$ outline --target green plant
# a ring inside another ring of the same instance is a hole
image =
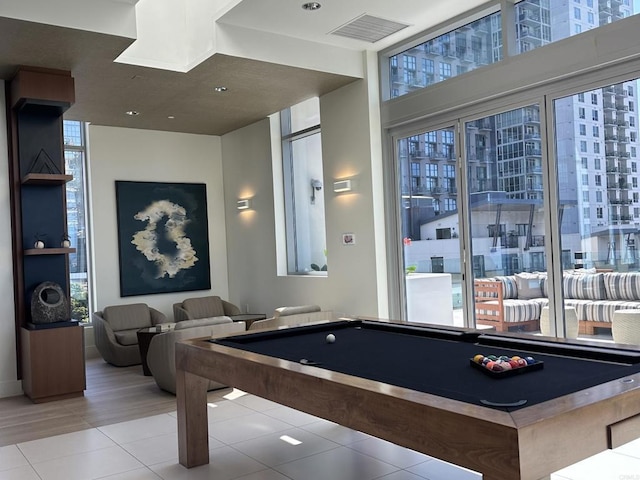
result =
[[[321,268],[318,264],[315,263],[312,263],[310,266],[311,270],[316,271],[327,271],[327,266],[326,262]],[[327,256],[327,250],[326,248],[322,251],[326,259]]]
[[[405,268],[406,274],[415,273],[417,269],[417,266],[415,265],[410,265]]]
[[[89,322],[88,295],[86,284],[73,282],[70,286],[71,293],[70,298],[71,318],[83,322]]]

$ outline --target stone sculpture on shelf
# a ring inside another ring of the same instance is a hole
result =
[[[67,300],[64,292],[58,283],[51,282],[43,282],[35,288],[31,298],[31,313],[32,323],[37,324],[46,324],[70,320]]]

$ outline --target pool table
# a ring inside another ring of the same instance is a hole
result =
[[[547,479],[548,474],[609,448],[614,448],[640,436],[640,350],[627,349],[613,350],[578,342],[556,342],[543,337],[519,336],[448,327],[362,320],[345,320],[263,332],[245,333],[220,339],[190,339],[176,344],[176,366],[179,454],[179,462],[188,468],[209,462],[206,395],[207,379],[211,379],[483,474],[485,480]],[[525,369],[503,376],[490,375],[470,363],[475,354],[532,356],[541,368]],[[335,335],[335,343],[326,341],[329,333]]]

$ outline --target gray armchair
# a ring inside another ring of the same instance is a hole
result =
[[[98,350],[105,361],[116,366],[129,366],[141,363],[137,337],[137,330],[158,324],[168,322],[165,315],[143,303],[104,307],[103,311],[93,312],[92,317],[92,322],[94,329],[95,343]]]
[[[216,338],[246,331],[245,322],[234,322],[227,316],[216,317],[196,320],[189,320],[176,323],[175,328],[167,332],[155,335],[150,342],[146,360],[149,368],[157,385],[163,390],[175,394],[176,384],[175,351],[175,345],[178,341],[192,338],[205,337]],[[210,380],[208,390],[223,388],[226,386]]]
[[[231,303],[221,299],[219,296],[208,296],[206,297],[198,297],[185,299],[184,301],[173,305],[174,321],[178,322],[203,318],[208,318],[222,316],[227,316],[240,315],[241,311],[238,307]]]

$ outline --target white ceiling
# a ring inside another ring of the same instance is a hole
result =
[[[322,8],[312,12],[301,9],[304,0],[1,0],[0,5],[0,78],[9,80],[20,65],[70,70],[75,79],[77,100],[66,116],[96,124],[220,135],[261,119],[268,115],[312,96],[321,95],[364,76],[363,52],[381,50],[485,3],[479,0],[321,0]],[[364,14],[411,25],[376,44],[329,34],[334,30]],[[212,92],[215,85],[225,85],[229,90],[222,95]],[[141,114],[134,118],[123,115],[126,110],[138,110]]]

